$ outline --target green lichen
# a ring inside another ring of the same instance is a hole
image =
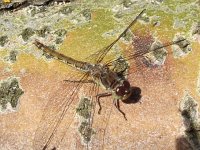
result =
[[[63,39],[61,38],[56,38],[56,41],[55,39],[56,44],[59,44],[63,42]]]
[[[48,9],[46,9],[46,6],[44,6],[36,7],[38,6],[33,6],[31,7],[30,8],[31,11],[31,15],[33,18],[36,14],[44,12]]]
[[[160,48],[158,47],[162,47],[162,45],[157,45],[157,48],[159,49],[153,50],[153,54],[156,60],[161,61],[162,61],[167,54],[166,50]]]
[[[186,128],[185,133],[187,137],[188,140],[194,149],[200,149],[200,123],[198,109],[198,103],[188,94],[186,94],[181,102],[180,108],[181,114],[184,120],[185,128]]]
[[[180,37],[177,37],[175,41],[183,40],[183,41],[176,43],[177,44],[173,46],[173,52],[175,57],[177,57],[188,54],[191,50],[192,52],[192,49],[189,41],[183,37],[182,36],[178,36]]]
[[[123,17],[123,13],[119,11],[120,12],[118,12],[113,16],[116,18],[122,18]]]
[[[31,27],[24,29],[22,33],[21,34],[22,38],[24,41],[28,41],[30,37],[34,35],[35,33],[35,31],[31,28],[29,28]]]
[[[113,65],[112,63],[113,68],[111,68],[114,72],[119,73],[117,74],[122,76],[120,77],[123,77],[129,67],[129,66],[126,60],[121,56],[117,59],[115,60],[117,61],[113,61]]]
[[[0,46],[3,47],[8,41],[8,37],[6,36],[1,36],[0,39]]]
[[[163,65],[166,57],[167,56],[167,52],[164,47],[159,41],[155,41],[155,42],[151,44],[151,46],[149,50],[150,52],[144,55],[144,59],[143,59],[146,65],[150,67],[151,66],[159,65]]]
[[[122,39],[126,42],[132,42],[133,34],[129,29],[122,37]]]
[[[92,103],[91,102],[89,98],[84,97],[82,98],[81,98],[80,102],[77,108],[76,107],[76,112],[82,119],[80,120],[82,120],[78,129],[78,130],[81,135],[81,138],[82,136],[84,142],[88,143],[91,139],[92,135],[95,133],[90,124],[91,118]]]
[[[74,8],[73,6],[66,6],[62,8],[58,11],[61,13],[67,15],[73,12]]]
[[[91,138],[93,134],[95,134],[94,130],[93,130],[90,125],[87,121],[83,121],[85,122],[82,122],[78,130],[79,130],[80,133],[84,141],[84,142],[89,143],[87,142],[91,141]]]
[[[83,15],[86,21],[92,20],[91,19],[91,10],[90,9],[86,9],[84,10],[83,10],[81,14]]]
[[[39,36],[45,38],[43,37],[47,37],[45,36],[50,33],[50,27],[49,26],[45,26],[43,27],[39,30],[36,30],[36,34]]]
[[[66,35],[67,33],[68,32],[64,29],[59,29],[57,30],[53,33],[60,37],[62,37]]]
[[[83,97],[79,103],[78,107],[76,108],[76,112],[77,114],[85,119],[88,119],[90,117],[92,108],[92,104],[90,100],[91,99],[89,99],[85,97]]]
[[[145,23],[149,23],[150,22],[150,18],[147,16],[141,16],[140,19],[141,20],[145,22]]]
[[[55,41],[57,45],[58,44],[59,44],[63,42],[63,39],[66,34],[67,34],[67,30],[63,29],[59,29],[54,32],[54,33],[57,37]]]
[[[196,35],[200,35],[200,22],[198,22],[195,26],[192,32],[193,35],[198,34]]]
[[[177,45],[181,48],[184,53],[188,53],[186,52],[190,51],[192,50],[187,47],[191,44],[190,43],[188,40],[184,40],[183,42],[179,42]]]
[[[7,80],[5,80],[1,82],[0,87],[0,102],[1,110],[5,110],[7,107],[7,105],[9,102],[14,110],[16,108],[18,104],[19,98],[24,92],[22,90],[19,86],[18,80],[15,78],[10,78]]]
[[[11,61],[9,62],[13,63],[17,60],[17,56],[18,52],[16,51],[10,51],[10,53],[8,57],[7,56],[7,61]]]
[[[122,4],[123,4],[124,7],[128,8],[135,2],[133,2],[130,0],[123,0]]]

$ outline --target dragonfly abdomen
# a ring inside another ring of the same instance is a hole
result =
[[[64,55],[58,52],[51,49],[47,46],[41,43],[37,40],[36,40],[34,44],[40,49],[41,49],[46,53],[54,57],[55,58],[56,58],[62,62],[63,62],[80,70],[87,72],[89,71],[88,68],[88,67],[90,64],[86,62],[76,60],[70,57]]]

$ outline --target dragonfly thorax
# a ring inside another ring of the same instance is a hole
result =
[[[109,90],[113,95],[115,99],[119,99],[123,100],[127,99],[130,95],[131,93],[131,89],[130,84],[127,80],[123,79],[116,74],[118,73],[116,73],[106,66],[101,64],[96,64],[91,67],[90,73],[96,83],[99,84],[107,90]]]

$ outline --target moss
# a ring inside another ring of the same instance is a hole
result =
[[[25,28],[21,34],[22,38],[24,41],[28,41],[30,37],[34,35],[35,33],[35,31],[31,28],[26,28],[26,30]]]
[[[8,42],[8,37],[6,36],[1,36],[0,39],[0,46],[4,47],[3,46]]]
[[[87,142],[91,141],[91,138],[94,133],[95,133],[93,129],[91,128],[89,123],[87,121],[83,121],[85,122],[82,122],[78,130],[79,130],[79,131],[81,135],[84,140],[84,142],[89,143]]]
[[[92,107],[91,101],[87,98],[83,97],[85,98],[81,98],[81,100],[77,108],[76,107],[76,112],[77,114],[85,119],[88,119],[89,118],[91,113]]]
[[[16,108],[18,104],[19,98],[24,92],[20,88],[18,82],[19,81],[15,78],[10,78],[7,80],[3,81],[0,85],[0,103],[2,110],[5,110],[7,107],[7,105],[9,102],[14,110]]]

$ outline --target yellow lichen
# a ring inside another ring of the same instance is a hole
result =
[[[11,3],[11,0],[3,0],[4,3]]]

